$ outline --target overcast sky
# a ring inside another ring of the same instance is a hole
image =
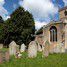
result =
[[[64,8],[62,7],[67,6],[67,0],[0,0],[0,14],[3,18],[5,20],[8,18],[10,18],[10,14],[17,8],[20,6],[24,7],[25,9],[26,10],[27,10],[33,15],[35,22],[36,29],[38,29],[42,27],[44,25],[45,25],[51,21],[53,20],[57,21],[55,20],[59,20],[59,16],[58,12],[59,8]]]

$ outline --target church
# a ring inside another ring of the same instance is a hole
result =
[[[56,21],[52,21],[46,25],[44,25],[42,29],[40,34],[37,34],[35,39],[36,39],[37,42],[41,45],[45,45],[45,42],[48,40],[50,44],[54,49],[54,52],[67,52],[67,6],[59,10],[59,16],[60,20]],[[61,50],[60,51],[60,49],[61,49]]]

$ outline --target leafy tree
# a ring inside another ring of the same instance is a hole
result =
[[[3,43],[4,39],[4,34],[5,36],[3,29],[4,31],[4,21],[2,17],[0,15],[0,43]]]
[[[14,32],[14,26],[12,21],[11,23],[11,19],[9,19],[5,21],[4,28],[4,35],[5,33],[4,38],[4,44],[7,45],[10,43],[10,38],[11,40],[10,36],[11,38],[11,33]]]
[[[32,38],[31,33],[33,35],[35,31],[35,25],[34,20],[32,14],[31,14],[27,11],[24,10],[24,8],[20,7],[14,11],[11,15],[11,18],[4,22],[6,23],[4,28],[5,34],[5,39],[4,43],[7,44],[11,42],[13,40],[18,44],[26,43],[24,44],[28,45]]]
[[[3,23],[4,21],[2,17],[0,15],[0,23]]]

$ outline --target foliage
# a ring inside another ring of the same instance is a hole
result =
[[[3,23],[4,21],[0,15],[0,23]]]
[[[0,43],[3,43],[4,41],[4,34],[5,36],[4,29],[4,22],[1,16],[0,17]]]
[[[28,45],[32,38],[31,33],[33,35],[35,31],[35,27],[34,20],[32,14],[31,14],[27,11],[24,10],[24,8],[20,7],[14,11],[11,15],[11,18],[5,21],[4,30],[4,35],[5,33],[4,38],[4,44],[8,44],[12,41],[14,40],[17,44],[21,45],[22,43],[26,43],[24,44]],[[1,32],[1,34],[2,34],[2,33]]]

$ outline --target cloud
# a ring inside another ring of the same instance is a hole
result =
[[[53,16],[58,12],[58,8],[50,1],[52,0],[22,0],[24,1],[20,0],[19,2],[20,6],[22,6],[23,7],[31,13],[32,13],[33,16],[36,21],[35,24],[36,28],[38,29],[48,22],[51,22],[49,21],[53,18],[51,17],[55,17]]]
[[[23,2],[23,0],[20,0],[19,3],[20,6],[22,6]]]
[[[7,18],[8,12],[4,7],[3,7],[5,3],[5,1],[4,0],[0,0],[0,16],[2,16],[5,21],[6,16]]]
[[[4,0],[0,0],[0,6],[4,4],[6,2]]]
[[[24,0],[22,1],[20,0],[19,4],[22,6],[31,13],[32,13],[35,19],[38,20],[45,21],[46,18],[49,18],[50,14],[52,16],[54,16],[54,13],[55,15],[58,11],[58,8],[55,6],[54,5],[50,0]]]
[[[67,0],[63,0],[63,1],[65,5],[66,7],[67,5]]]
[[[35,26],[37,30],[41,28],[42,27],[48,23],[45,22],[35,21]]]
[[[4,20],[8,20],[6,19],[10,18],[10,16],[6,16],[5,15]]]

